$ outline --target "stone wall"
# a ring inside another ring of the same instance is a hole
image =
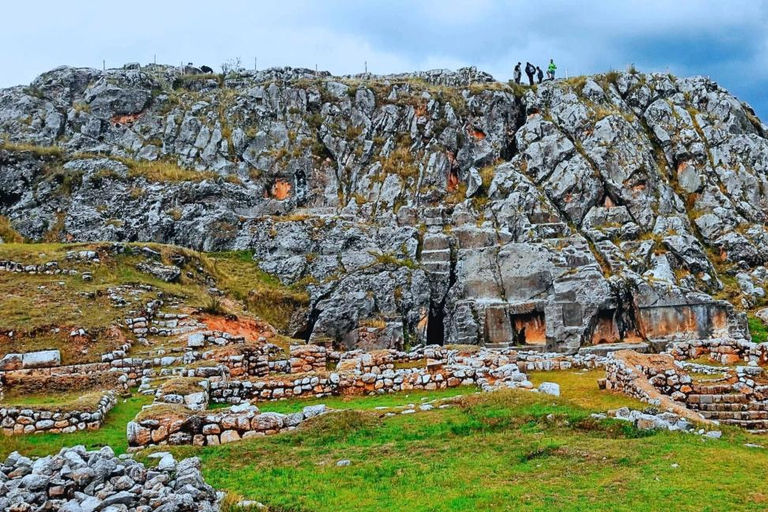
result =
[[[477,385],[480,378],[486,374],[486,370],[467,367],[441,368],[385,369],[377,373],[371,372],[364,373],[348,371],[326,372],[251,380],[212,381],[210,391],[211,402],[220,403],[238,403],[244,400],[266,401],[287,398],[394,393],[403,391],[444,389],[464,385]]]
[[[605,367],[607,358],[595,355],[567,355],[530,352],[478,350],[465,353],[441,347],[427,347],[408,353],[391,350],[379,350],[368,353],[353,352],[345,353],[331,353],[332,359],[339,359],[336,371],[316,371],[303,374],[275,375],[254,379],[212,379],[209,392],[211,401],[217,403],[238,403],[243,400],[263,401],[297,397],[315,397],[331,395],[389,393],[419,389],[431,390],[465,385],[494,386],[511,375],[527,371],[550,371],[577,368],[591,369]],[[412,367],[398,368],[398,364],[420,362],[424,365]],[[496,369],[514,366],[495,376]],[[424,355],[440,357],[434,359]]]
[[[760,344],[741,339],[721,338],[714,339],[704,339],[675,343],[666,351],[678,360],[696,359],[704,355],[709,355],[710,359],[721,364],[732,364],[740,361],[756,363],[762,365],[768,364],[768,344]]]
[[[202,332],[196,332],[189,335],[187,343],[189,348],[202,348],[206,346],[206,344],[211,345],[224,346],[232,344],[243,344],[245,340],[244,336],[231,335],[231,333],[220,331],[204,331]]]
[[[103,389],[115,389],[121,392],[127,392],[129,384],[124,372],[108,363],[87,363],[89,364],[72,365],[49,368],[28,369],[0,372],[0,379],[6,391],[13,390],[18,390],[24,393],[57,392],[66,392],[74,390]]]
[[[157,390],[155,394],[155,401],[160,403],[177,404],[181,404],[193,411],[202,411],[207,409],[209,401],[209,394],[208,389],[210,384],[208,380],[189,378],[178,378],[169,380],[162,384]]]
[[[290,347],[290,373],[294,374],[301,373],[322,371],[326,371],[327,352],[326,348],[318,345],[294,345]]]
[[[65,269],[60,268],[58,262],[54,261],[48,262],[44,264],[36,265],[24,264],[8,260],[0,260],[0,272],[8,272],[32,274],[57,275],[77,275],[79,271],[75,270]]]
[[[0,408],[0,426],[4,435],[15,435],[41,433],[71,433],[76,431],[95,430],[100,428],[109,410],[116,405],[116,394],[110,390],[102,396],[92,409],[76,409],[70,410],[60,407],[22,406]]]
[[[211,361],[227,368],[231,377],[241,377],[245,376],[260,377],[266,376],[272,373],[288,373],[290,369],[290,361],[286,359],[281,348],[271,344],[260,345],[246,344],[239,344],[221,349],[216,349],[204,352],[200,356],[203,361]]]
[[[306,419],[325,413],[327,409],[322,405],[305,407],[300,413],[284,414],[270,412],[260,413],[257,407],[248,403],[225,410],[193,413],[181,406],[176,406],[169,410],[167,406],[159,406],[159,414],[154,415],[153,407],[146,409],[133,421],[128,423],[127,430],[129,448],[141,448],[154,445],[179,445],[192,444],[198,446],[223,444],[252,437],[270,435],[294,429]]]
[[[700,415],[678,403],[661,391],[671,394],[678,393],[691,383],[691,378],[675,366],[672,356],[665,354],[648,355],[626,350],[615,352],[606,365],[606,376],[604,384],[606,390],[619,391],[629,396],[692,420],[700,422],[705,421]],[[683,401],[687,395],[683,394],[675,396]]]

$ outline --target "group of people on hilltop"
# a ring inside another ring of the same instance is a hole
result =
[[[543,80],[544,73],[539,66],[535,66],[529,62],[526,62],[525,72],[528,77],[530,85],[534,85],[534,77],[538,78],[538,83],[541,84]],[[547,80],[554,80],[555,74],[557,68],[552,58],[547,69]],[[514,80],[516,84],[520,84],[522,74],[520,61],[518,62],[514,69]]]

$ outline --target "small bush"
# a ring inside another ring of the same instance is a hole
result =
[[[24,243],[24,237],[17,232],[12,226],[10,220],[6,217],[0,215],[0,239],[2,239],[4,243]]]
[[[89,104],[82,102],[77,102],[73,104],[73,108],[75,112],[82,113],[89,113],[91,112],[91,108]]]
[[[496,167],[495,165],[491,165],[480,169],[479,173],[481,177],[482,181],[482,186],[487,190],[490,186],[491,182],[492,182],[495,175],[495,171]]]
[[[213,315],[221,316],[226,314],[226,311],[219,297],[211,296],[208,300],[206,304],[202,309],[203,312]]]
[[[417,263],[410,259],[400,259],[395,255],[391,253],[386,253],[378,254],[371,252],[368,253],[376,258],[375,264],[386,265],[391,265],[399,267],[406,267],[412,269],[419,267]]]
[[[604,89],[608,89],[608,86],[612,84],[614,85],[617,83],[620,76],[620,72],[613,70],[609,70],[603,77],[603,85],[602,83]]]
[[[756,317],[751,314],[748,318],[748,325],[750,334],[753,342],[758,343],[764,343],[768,341],[768,328],[763,321]]]
[[[418,177],[419,169],[415,162],[414,156],[408,147],[399,147],[391,152],[388,156],[381,161],[382,169],[382,175],[396,174],[405,179]]]
[[[181,209],[177,208],[173,208],[173,209],[167,211],[168,216],[172,218],[175,221],[179,221],[182,217],[182,213]]]
[[[143,189],[139,187],[132,187],[130,190],[129,194],[130,198],[136,200],[141,198],[145,195],[146,191]]]
[[[565,80],[564,82],[569,85],[572,89],[577,95],[581,95],[586,84],[587,78],[586,76],[582,75],[580,76],[576,76]]]

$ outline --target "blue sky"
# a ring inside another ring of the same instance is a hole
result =
[[[631,62],[643,71],[670,71],[681,76],[708,75],[742,99],[753,105],[764,120],[768,119],[768,98],[763,92],[768,84],[768,2],[761,0],[598,0],[592,1],[408,0],[296,0],[266,1],[136,0],[126,2],[39,0],[35,2],[11,2],[5,7],[0,39],[0,87],[28,83],[38,74],[61,64],[100,67],[103,59],[112,68],[131,61],[172,63],[192,62],[218,68],[223,61],[238,57],[249,67],[257,56],[259,68],[275,66],[317,67],[339,74],[363,72],[366,60],[370,71],[382,73],[475,65],[501,79],[509,79],[513,65],[520,60],[543,64],[554,57],[561,73],[580,74],[625,68]]]

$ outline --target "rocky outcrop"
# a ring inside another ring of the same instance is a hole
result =
[[[424,342],[517,345],[533,349],[574,352],[585,346],[607,343],[746,336],[745,312],[762,305],[765,287],[768,138],[753,111],[706,77],[680,79],[664,74],[615,73],[548,82],[533,89],[509,86],[473,69],[384,76],[333,77],[328,74],[288,68],[214,75],[188,75],[172,66],[151,66],[118,70],[59,68],[40,76],[29,86],[0,90],[0,214],[9,217],[14,228],[30,239],[162,241],[204,250],[251,249],[262,269],[310,292],[309,307],[294,314],[288,334],[337,348],[397,348]],[[175,267],[150,266],[142,270],[172,282],[178,275]]]

